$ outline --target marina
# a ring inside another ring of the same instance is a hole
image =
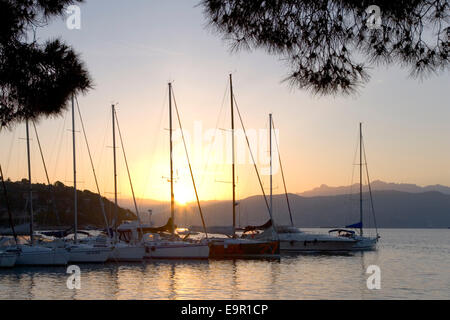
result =
[[[149,260],[142,263],[110,263],[98,265],[92,264],[81,265],[81,290],[69,290],[66,285],[68,276],[66,267],[43,268],[39,267],[24,267],[0,270],[0,299],[64,299],[150,300],[160,300],[234,299],[238,300],[253,299],[261,300],[272,299],[302,300],[317,299],[361,299],[365,300],[380,299],[449,299],[447,268],[449,264],[446,256],[448,252],[448,230],[402,229],[381,229],[383,240],[378,251],[347,254],[319,254],[285,255],[279,260]],[[366,283],[368,277],[367,268],[374,263],[382,268],[382,290],[367,290]],[[327,233],[326,229],[305,229],[312,233]],[[253,280],[247,281],[250,273]]]
[[[445,96],[450,82],[448,45],[450,7],[447,0],[380,2],[279,0],[275,1],[207,0],[135,1],[103,0],[0,0],[0,247],[0,300],[171,300],[146,306],[155,315],[162,307],[165,318],[207,317],[280,318],[280,311],[300,315],[305,310],[296,300],[450,300],[450,204],[449,99]],[[326,311],[335,318],[350,310],[342,304],[327,308],[313,305],[314,311]],[[214,300],[260,300],[231,304]],[[205,300],[198,304],[175,300]]]
[[[345,229],[333,229],[326,235],[303,233],[294,226],[287,187],[282,165],[280,152],[277,146],[279,160],[291,226],[278,226],[274,219],[272,178],[273,174],[273,153],[272,136],[274,128],[273,114],[269,115],[270,176],[269,195],[266,195],[258,168],[257,163],[253,162],[255,171],[267,209],[269,220],[262,226],[251,226],[241,229],[236,227],[236,209],[238,205],[236,197],[235,135],[235,115],[236,110],[253,160],[253,154],[240,111],[233,93],[233,79],[230,73],[229,84],[231,113],[231,145],[232,233],[221,237],[209,237],[184,135],[180,114],[173,92],[172,83],[168,83],[169,131],[170,203],[170,217],[166,225],[158,228],[153,228],[142,224],[138,208],[117,115],[114,103],[111,107],[112,124],[113,175],[114,189],[114,209],[113,222],[109,222],[104,211],[102,196],[98,194],[105,223],[104,230],[98,229],[101,234],[94,238],[87,231],[79,230],[78,219],[78,204],[76,146],[76,101],[81,122],[82,120],[79,104],[73,95],[71,100],[73,173],[74,232],[71,238],[48,237],[44,245],[37,244],[34,224],[33,199],[29,127],[26,121],[29,196],[27,204],[30,218],[29,242],[19,245],[13,219],[10,219],[10,227],[13,233],[13,238],[6,238],[2,241],[10,243],[14,240],[17,246],[2,246],[2,267],[9,267],[25,265],[34,266],[59,265],[91,263],[120,262],[140,262],[149,259],[280,259],[280,252],[293,253],[311,252],[318,253],[344,253],[354,251],[376,250],[376,244],[380,237],[377,230],[376,238],[363,237],[363,175],[363,148],[362,127],[360,123],[359,153],[360,157],[360,222],[346,227],[359,229],[359,236],[354,231]],[[199,212],[203,227],[203,235],[193,241],[189,229],[184,228],[184,235],[180,236],[177,232],[175,213],[173,132],[173,108],[180,129]],[[116,128],[117,126],[133,200],[136,220],[125,222],[119,225],[119,218],[116,141]],[[96,172],[89,152],[93,174],[97,185]],[[82,124],[86,145],[90,151],[83,122]],[[79,232],[86,235],[82,244],[79,240]],[[39,143],[39,150],[46,169],[42,148]],[[369,180],[371,208],[374,208]],[[57,230],[54,234],[64,234],[63,230]],[[375,213],[372,212],[376,228]],[[242,231],[241,235],[237,235],[237,230]],[[3,183],[5,194],[7,194],[6,187]],[[16,260],[11,255],[17,254]],[[367,178],[369,174],[366,164]],[[34,126],[37,139],[37,130]]]

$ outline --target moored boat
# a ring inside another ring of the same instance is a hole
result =
[[[143,240],[145,247],[145,259],[208,259],[210,248],[208,242],[204,241],[186,241],[190,234],[187,229],[183,229],[183,238],[176,232],[175,219],[175,207],[173,153],[173,102],[175,102],[176,117],[177,117],[184,143],[184,133],[181,124],[181,120],[178,107],[173,96],[172,82],[168,84],[169,94],[169,126],[170,142],[169,146],[170,156],[170,178],[168,179],[170,183],[170,194],[171,198],[170,205],[170,217],[166,225],[160,228],[144,227],[140,227],[141,233],[144,233]],[[198,194],[186,144],[184,144],[187,161],[189,166],[192,183],[196,196],[199,211],[206,237],[208,237]]]
[[[65,249],[57,248],[50,248],[42,246],[36,245],[19,245],[17,248],[19,251],[16,262],[16,266],[60,266],[67,265],[68,261],[68,253]]]
[[[9,250],[0,250],[0,268],[11,268],[15,266],[18,255],[18,253],[17,251]]]
[[[10,251],[16,251],[18,255],[15,264],[19,266],[23,265],[32,266],[45,266],[66,265],[68,261],[68,252],[63,248],[47,248],[47,247],[35,244],[34,237],[34,222],[32,185],[31,178],[31,160],[30,149],[29,126],[29,122],[26,118],[26,141],[27,149],[28,171],[29,196],[28,205],[30,221],[29,228],[29,244],[18,244],[15,246],[7,248]]]
[[[68,259],[70,263],[103,263],[107,261],[112,251],[112,247],[100,247],[88,244],[78,243],[72,243],[74,244],[69,244],[66,248],[69,254],[69,258]]]
[[[280,253],[338,253],[352,251],[357,241],[353,239],[317,233],[308,233],[291,226],[277,226],[276,229],[277,238],[280,243]],[[250,231],[244,232],[244,236],[256,239],[273,239],[273,233],[270,229],[253,229]]]
[[[231,148],[232,162],[231,166],[232,176],[232,235],[228,238],[217,238],[209,239],[210,251],[210,258],[217,258],[230,259],[260,258],[264,259],[269,258],[279,258],[280,252],[279,240],[274,238],[256,240],[254,239],[238,238],[236,232],[236,208],[237,204],[236,197],[236,178],[235,155],[235,121],[234,117],[235,109],[237,109],[246,138],[247,138],[240,114],[239,110],[235,104],[235,97],[233,91],[233,83],[232,76],[230,73],[229,77],[231,110],[231,131],[232,139]],[[270,221],[272,224],[272,207],[270,207],[264,194],[264,199],[266,203],[270,217]],[[261,187],[262,185],[259,173],[255,163],[255,168]],[[251,154],[250,144],[247,139],[249,149]]]
[[[107,246],[96,246],[95,244],[81,243],[78,238],[78,201],[76,159],[76,145],[75,141],[76,137],[75,122],[75,98],[72,94],[72,130],[73,152],[73,157],[74,197],[74,229],[73,242],[66,245],[65,249],[68,253],[68,260],[72,263],[103,263],[107,261],[111,252],[112,248]],[[94,176],[96,181],[96,177],[94,171]],[[81,112],[80,117],[81,119]],[[83,130],[84,132],[84,125]]]
[[[329,231],[330,234],[337,233],[338,236],[342,238],[355,240],[355,244],[352,248],[353,251],[368,251],[377,249],[377,244],[380,238],[377,227],[374,206],[371,187],[364,144],[363,142],[362,123],[359,123],[359,179],[360,177],[359,186],[359,222],[348,226],[344,229],[334,229]],[[367,181],[370,198],[371,208],[376,235],[374,236],[368,236],[364,235],[364,225],[363,202],[363,167],[365,164]],[[347,229],[355,229],[359,230],[359,234],[352,230]]]
[[[122,242],[118,242],[113,245],[112,250],[108,256],[108,260],[112,261],[121,262],[138,262],[143,261],[145,253],[145,248],[143,244],[131,244]]]
[[[337,233],[338,237],[342,239],[348,239],[354,241],[354,245],[351,247],[351,251],[369,251],[376,250],[379,237],[369,237],[358,235],[355,231],[346,229],[334,229],[329,231],[330,234]]]
[[[280,244],[280,251],[286,253],[302,253],[306,252],[319,253],[331,253],[351,251],[357,240],[317,233],[309,233],[303,232],[294,226],[294,222],[289,199],[289,196],[286,184],[280,151],[276,142],[279,165],[283,182],[286,200],[290,218],[291,226],[275,226],[271,220],[261,226],[248,226],[243,230],[243,237],[252,239],[267,240],[278,240]],[[277,142],[275,127],[272,114],[269,115],[270,141],[270,160],[271,168],[270,191],[270,211],[273,211],[272,188],[272,166],[273,162],[272,151],[272,133],[274,133]]]
[[[210,258],[219,259],[264,259],[279,258],[280,254],[280,250],[279,241],[256,240],[237,238],[232,238],[224,239],[214,238],[210,240]]]
[[[167,240],[161,239],[160,235],[156,234],[147,234],[143,236],[146,249],[145,256],[146,259],[208,259],[210,255],[210,247],[207,242],[202,241],[194,242],[190,242],[179,240]]]

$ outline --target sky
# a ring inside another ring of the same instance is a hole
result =
[[[38,40],[60,37],[80,53],[94,80],[95,88],[85,95],[78,98],[102,194],[111,198],[113,190],[111,104],[115,103],[132,179],[137,198],[170,200],[169,165],[168,82],[173,82],[174,92],[186,135],[188,148],[200,198],[206,200],[231,199],[230,134],[230,107],[228,75],[233,73],[234,93],[258,164],[266,193],[269,185],[269,170],[268,115],[272,112],[289,193],[303,192],[323,184],[335,186],[351,184],[354,167],[359,122],[363,123],[365,142],[371,178],[391,182],[425,185],[437,184],[450,185],[450,113],[448,93],[450,86],[449,72],[421,80],[408,78],[408,71],[395,65],[372,68],[372,80],[355,96],[316,97],[305,91],[294,89],[282,81],[289,71],[280,57],[270,55],[262,50],[233,53],[218,34],[209,29],[197,0],[149,1],[89,0],[81,6],[81,30],[69,30],[63,18],[56,19],[48,26],[37,31]],[[60,181],[68,185],[73,184],[72,169],[71,117],[69,108],[61,117],[41,120],[37,127],[51,182]],[[27,176],[25,130],[22,124],[9,131],[0,132],[0,159],[5,175],[14,181]],[[262,193],[241,132],[237,132],[237,193],[240,198]],[[195,199],[184,151],[178,129],[175,133],[174,165],[175,169],[175,198],[181,204]],[[87,152],[77,119],[77,182],[80,189],[96,190]],[[131,194],[121,146],[118,150],[119,197],[127,199]],[[46,182],[36,139],[32,134],[32,181]],[[274,145],[274,193],[283,193],[283,188]]]

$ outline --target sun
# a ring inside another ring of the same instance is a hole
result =
[[[177,203],[178,204],[184,206],[188,203],[193,201],[191,191],[186,188],[176,188],[179,190],[176,190],[175,195],[175,200]]]

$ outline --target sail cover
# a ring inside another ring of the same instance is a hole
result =
[[[244,230],[244,232],[252,231],[257,230],[265,230],[271,227],[272,227],[272,221],[270,218],[269,221],[264,224],[260,226],[247,226]]]
[[[153,233],[166,232],[170,232],[172,229],[173,221],[170,217],[166,225],[158,228],[155,228],[143,227],[142,230],[144,233]],[[176,229],[176,226],[174,226],[174,229]]]
[[[356,223],[351,225],[346,226],[346,228],[361,228],[363,227],[363,223],[361,222]]]

